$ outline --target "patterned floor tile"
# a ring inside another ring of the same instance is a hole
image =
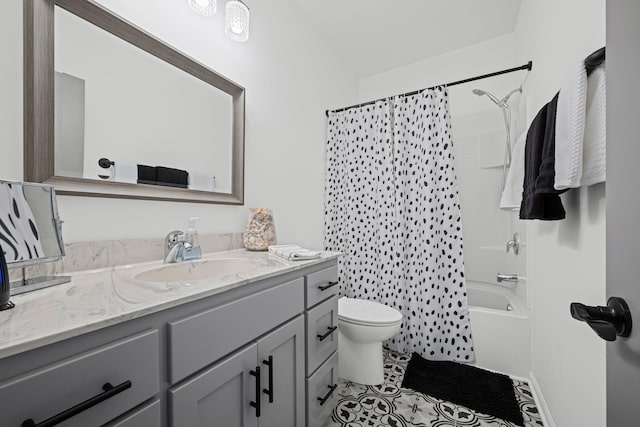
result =
[[[337,392],[339,399],[338,403],[325,427],[514,427],[514,424],[488,415],[477,413],[470,409],[408,389],[402,388],[401,384],[410,356],[384,349],[384,362],[385,382],[378,386],[368,386],[341,380]],[[522,412],[526,427],[543,427],[543,425],[528,383],[513,379],[515,393]]]

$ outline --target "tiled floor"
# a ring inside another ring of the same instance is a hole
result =
[[[400,387],[410,356],[384,350],[385,362],[385,383],[379,386],[366,386],[341,380],[337,392],[339,401],[326,427],[376,427],[380,426],[405,427],[512,427],[516,425],[491,416],[478,413],[459,405],[437,399],[410,389],[404,389]],[[528,384],[514,379],[515,392],[523,414],[525,427],[538,427],[543,426]]]

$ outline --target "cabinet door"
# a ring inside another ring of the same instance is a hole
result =
[[[302,315],[293,320],[258,341],[258,361],[261,365],[262,382],[262,412],[259,422],[260,427],[291,427],[304,426],[305,422],[304,343],[304,319]]]
[[[171,426],[176,427],[217,427],[257,427],[258,418],[251,404],[256,395],[255,389],[256,378],[249,373],[256,369],[257,353],[257,347],[255,343],[248,347],[220,362],[177,387],[169,390],[171,421]]]

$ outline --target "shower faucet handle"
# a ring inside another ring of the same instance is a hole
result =
[[[518,255],[520,250],[520,242],[519,235],[516,231],[513,236],[513,239],[508,241],[506,245],[506,250],[507,254],[512,248],[513,250],[514,255]]]

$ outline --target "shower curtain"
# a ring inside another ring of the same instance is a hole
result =
[[[340,112],[329,112],[325,192],[325,246],[327,250],[341,251],[344,255],[339,262],[340,293],[345,296],[377,301],[399,310],[403,316],[401,332],[386,343],[390,348],[404,353],[415,352],[431,360],[472,361],[474,357],[464,275],[460,210],[453,160],[447,88],[439,87],[410,96],[400,96]]]

